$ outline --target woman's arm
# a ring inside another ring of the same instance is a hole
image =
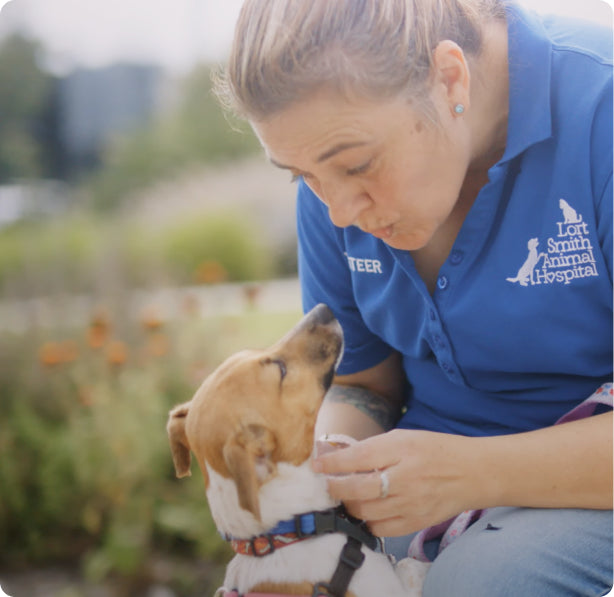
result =
[[[480,461],[484,469],[484,506],[502,505],[536,507],[612,509],[613,463],[613,423],[612,412],[576,421],[514,436],[481,438],[477,447],[482,453]]]
[[[394,353],[374,367],[352,375],[336,376],[319,412],[315,433],[316,439],[326,434],[344,434],[360,440],[392,429],[400,417],[404,399],[404,391],[405,378],[399,353]]]

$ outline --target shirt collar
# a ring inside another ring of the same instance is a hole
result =
[[[537,15],[515,4],[511,4],[507,6],[509,61],[509,111],[506,147],[502,161],[511,160],[533,145],[552,136],[550,92],[551,70],[551,52],[552,46],[545,29]]]

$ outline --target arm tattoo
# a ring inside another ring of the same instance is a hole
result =
[[[389,430],[393,428],[400,418],[401,413],[401,409],[392,405],[391,403],[380,396],[364,388],[352,386],[333,385],[329,390],[325,399],[330,402],[343,403],[348,404],[370,417],[384,429]]]

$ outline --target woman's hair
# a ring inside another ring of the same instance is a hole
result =
[[[263,120],[305,98],[319,89],[330,88],[345,94],[355,94],[369,99],[390,98],[403,93],[419,106],[425,107],[432,52],[440,41],[448,39],[454,41],[469,55],[478,55],[482,42],[482,23],[493,18],[504,18],[504,0],[245,0],[236,26],[233,46],[226,71],[215,82],[216,93],[225,106],[246,119]]]

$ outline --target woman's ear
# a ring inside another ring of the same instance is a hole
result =
[[[432,57],[432,83],[435,88],[439,88],[443,93],[452,113],[459,114],[455,108],[460,105],[466,110],[470,104],[470,71],[463,49],[451,40],[442,40],[434,49]]]

